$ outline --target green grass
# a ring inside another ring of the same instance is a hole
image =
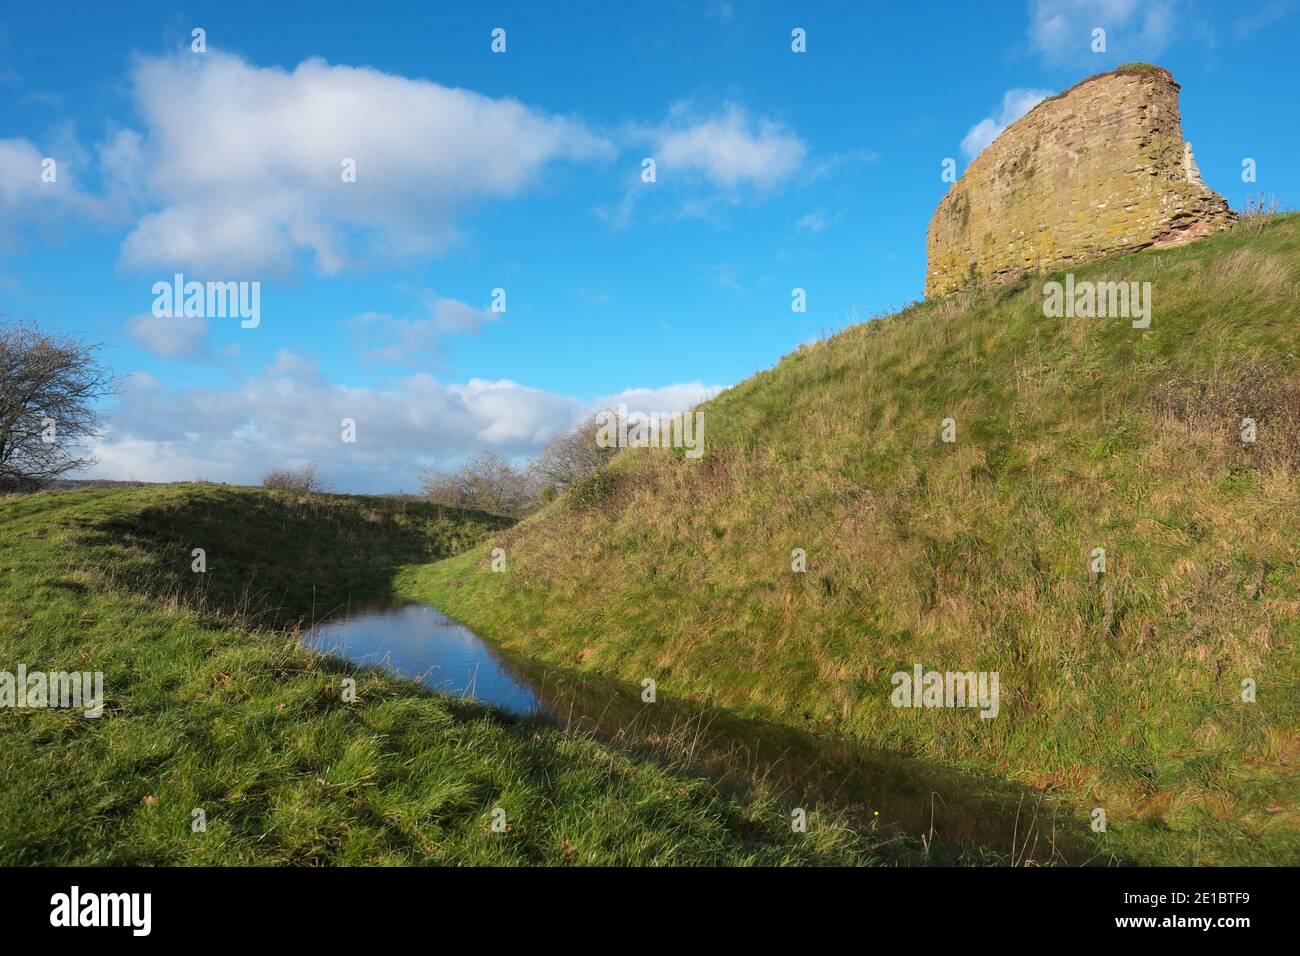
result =
[[[96,720],[63,709],[0,711],[0,864],[862,864],[907,859],[901,843],[880,850],[828,815],[812,815],[808,834],[792,834],[787,811],[757,796],[727,796],[709,784],[558,729],[507,719],[462,701],[426,693],[417,685],[306,651],[293,640],[296,623],[353,595],[387,590],[399,568],[454,554],[503,526],[501,519],[413,503],[196,485],[0,497],[0,669],[103,671],[107,710]],[[208,573],[191,572],[192,549],[206,550]],[[345,704],[341,688],[346,678],[356,679],[358,700]],[[492,810],[505,809],[507,832],[491,831]],[[192,831],[195,808],[206,813],[206,831]]]
[[[1106,809],[1111,847],[1123,858],[1149,863],[1300,863],[1298,655],[1300,606],[1300,217],[1290,214],[1173,250],[1153,250],[1076,269],[1077,279],[1152,282],[1152,327],[1136,331],[1126,319],[1048,319],[1042,311],[1042,275],[1005,288],[922,303],[806,347],[705,405],[706,452],[697,462],[663,450],[624,451],[601,476],[465,555],[398,574],[399,585],[520,654],[634,681],[653,676],[662,690],[958,767],[970,767],[1058,797],[1077,811]],[[954,710],[894,710],[889,676],[916,663],[939,669],[1000,671],[1003,709],[995,721]],[[1259,441],[1244,446],[1237,429],[1246,415],[1259,420]],[[490,572],[487,549],[500,546],[509,555],[506,574]],[[1098,546],[1108,552],[1105,578],[1091,576],[1088,557]],[[945,418],[958,422],[955,445],[938,440]],[[807,573],[790,571],[795,547],[807,551]],[[1255,704],[1240,700],[1246,678],[1259,687]]]

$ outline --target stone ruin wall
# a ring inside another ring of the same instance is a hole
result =
[[[966,287],[1013,280],[1031,271],[1050,270],[1138,249],[1187,242],[1228,226],[1235,218],[1225,200],[1204,185],[1181,130],[1177,84],[1166,70],[1133,66],[1089,78],[1064,93],[1044,101],[1003,131],[970,165],[939,204],[928,226],[926,296],[942,296]]]

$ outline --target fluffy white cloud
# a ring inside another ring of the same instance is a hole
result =
[[[203,56],[184,55],[138,59],[130,75],[133,97],[144,126],[143,135],[119,134],[104,157],[118,174],[130,176],[153,206],[123,243],[123,263],[138,268],[181,268],[203,274],[236,278],[291,270],[305,254],[326,274],[356,262],[437,252],[456,237],[456,216],[475,200],[514,195],[554,160],[604,155],[609,145],[574,121],[541,113],[518,102],[362,68],[334,65],[313,57],[289,71],[254,66],[236,56],[213,51]],[[344,160],[356,161],[356,182],[343,182]]]
[[[535,452],[572,422],[582,409],[580,402],[507,380],[493,382],[475,378],[463,385],[452,385],[447,388],[448,395],[464,407],[478,426],[473,438],[476,444],[525,452]]]
[[[477,331],[485,324],[499,320],[500,315],[487,307],[476,308],[458,300],[437,296],[429,291],[422,297],[431,317],[430,321],[436,331],[448,333],[471,332]]]
[[[42,227],[48,227],[53,217],[64,212],[99,213],[98,205],[79,187],[77,173],[88,161],[72,135],[68,133],[46,153],[30,141],[22,138],[0,139],[0,249],[17,244],[22,232],[19,225],[33,222]],[[43,179],[46,159],[53,160],[53,182]]]
[[[767,119],[755,120],[737,106],[729,103],[718,116],[697,117],[688,106],[677,104],[671,111],[667,122],[649,133],[657,166],[669,174],[680,172],[698,175],[715,184],[730,189],[745,185],[766,189],[785,181],[797,172],[808,151],[802,140],[779,124]]]
[[[973,159],[997,137],[1006,127],[1024,115],[1038,103],[1050,95],[1050,91],[1020,88],[1016,88],[1006,92],[999,111],[993,116],[983,119],[972,127],[962,140],[961,147],[968,159]]]
[[[1184,15],[1179,0],[1032,0],[1030,7],[1029,41],[1033,49],[1054,64],[1074,63],[1097,59],[1091,48],[1093,30],[1100,27],[1106,31],[1108,64],[1130,59],[1149,59],[1158,55],[1171,41],[1178,21]]]
[[[144,372],[127,379],[116,408],[109,411],[109,429],[92,450],[99,463],[87,474],[93,477],[146,480],[211,480],[255,484],[271,464],[299,465],[315,459],[337,490],[372,491],[416,490],[421,469],[447,467],[485,448],[510,457],[535,454],[550,439],[598,408],[625,402],[634,410],[667,411],[686,409],[719,389],[694,383],[625,391],[592,404],[506,380],[444,384],[424,372],[373,387],[351,387],[329,382],[315,366],[287,350],[259,372],[223,388],[173,388]],[[356,421],[356,444],[341,442],[341,421],[347,417]]]
[[[602,397],[592,404],[592,409],[614,409],[620,404],[626,404],[630,413],[674,412],[685,411],[716,396],[725,388],[719,385],[706,385],[700,382],[675,384],[654,389],[646,388],[631,388],[612,395]]]
[[[43,155],[32,143],[24,139],[0,139],[0,207],[10,210],[29,203],[40,201],[50,194],[52,190],[42,188],[41,176]]]
[[[349,319],[345,324],[359,340],[362,353],[370,359],[383,362],[407,362],[422,356],[438,355],[441,338],[446,335],[477,332],[484,325],[498,320],[501,316],[487,307],[477,308],[461,301],[425,291],[421,297],[429,318],[419,319],[398,318],[386,313],[367,312]]]
[[[831,156],[808,165],[809,148],[804,141],[781,124],[766,118],[755,118],[734,104],[727,104],[717,113],[705,115],[686,102],[672,105],[665,120],[656,125],[628,125],[620,132],[620,141],[627,146],[635,146],[656,162],[656,186],[650,190],[641,180],[641,166],[629,171],[627,182],[619,201],[595,207],[594,212],[615,230],[629,227],[639,204],[655,195],[669,201],[674,209],[668,217],[719,220],[726,209],[743,203],[749,193],[766,193],[802,173],[804,179],[814,179],[846,163],[874,157],[869,151]]]
[[[188,53],[134,59],[127,81],[138,122],[110,134],[97,149],[103,196],[74,195],[115,218],[129,212],[134,225],[121,244],[120,263],[129,269],[188,272],[203,278],[254,279],[291,274],[309,261],[321,274],[436,255],[459,237],[457,222],[478,202],[518,195],[557,161],[603,159],[631,150],[653,154],[664,177],[693,191],[674,198],[680,216],[714,217],[749,191],[767,192],[799,175],[811,180],[847,163],[874,158],[868,151],[809,160],[806,142],[782,124],[729,103],[710,113],[678,102],[660,124],[626,123],[609,139],[574,119],[549,114],[507,97],[496,98],[427,81],[309,58],[291,69],[257,66],[236,55],[213,50],[199,57]],[[40,154],[26,140],[0,140],[0,212],[11,212],[20,193],[25,204],[54,192],[34,193],[29,169]],[[617,227],[626,225],[644,190],[631,188],[616,206],[597,210]],[[83,158],[72,143],[63,153],[80,166]],[[355,169],[355,181],[345,181],[345,165]],[[638,167],[628,177],[639,186]]]
[[[196,359],[208,355],[207,320],[202,318],[168,317],[156,317],[149,312],[131,317],[126,323],[126,334],[131,341],[157,357],[179,359]]]

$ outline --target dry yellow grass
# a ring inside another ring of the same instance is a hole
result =
[[[1057,788],[1080,806],[1110,806],[1140,854],[1187,862],[1191,845],[1167,834],[1201,826],[1197,860],[1298,859],[1296,837],[1260,806],[1295,802],[1295,774],[1281,759],[1247,761],[1247,755],[1281,754],[1274,736],[1299,724],[1295,646],[1300,575],[1300,301],[1286,294],[1300,277],[1300,219],[1291,215],[1258,232],[1239,230],[1182,249],[1147,253],[1078,270],[1078,278],[1153,282],[1152,327],[1136,330],[1124,319],[1044,319],[1040,278],[986,293],[918,305],[808,346],[704,406],[709,442],[699,462],[654,451],[621,453],[588,497],[571,496],[493,541],[510,555],[507,575],[488,574],[484,551],[409,577],[409,586],[509,648],[635,680],[651,675],[666,692],[707,698],[739,710]],[[995,721],[954,710],[897,710],[889,705],[889,675],[918,663],[930,669],[999,671],[1003,704]],[[1255,414],[1259,440],[1242,443],[1239,419]],[[1105,576],[1089,573],[1094,548],[1107,551]],[[957,443],[940,441],[941,421],[956,419]],[[795,547],[807,551],[807,573],[790,571]],[[1256,704],[1239,699],[1246,678],[1260,688]]]

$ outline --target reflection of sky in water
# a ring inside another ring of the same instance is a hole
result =
[[[428,688],[449,694],[468,697],[510,712],[523,715],[537,713],[540,704],[530,688],[510,674],[485,643],[467,628],[450,620],[435,608],[417,603],[387,603],[376,606],[354,607],[348,615],[326,621],[311,630],[304,640],[308,646],[321,651],[337,654],[361,665],[379,666],[422,681]]]

